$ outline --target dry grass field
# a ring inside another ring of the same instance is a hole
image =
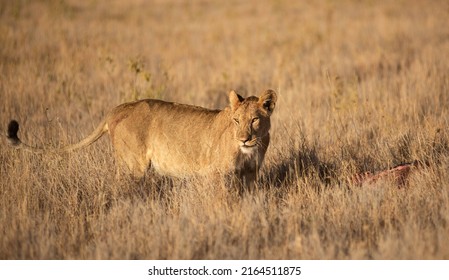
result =
[[[0,0],[0,251],[0,259],[449,259],[449,1],[372,1],[368,0],[314,1],[258,1],[158,0],[152,1]],[[144,182],[137,183],[129,179],[116,180],[112,149],[107,136],[82,151],[61,156],[32,154],[10,148],[4,136],[10,118],[21,123],[20,138],[33,145],[56,147],[77,141],[89,134],[111,108],[123,102],[144,98],[156,98],[214,108],[227,107],[227,92],[233,88],[244,96],[257,95],[268,87],[277,90],[279,98],[272,120],[271,140],[256,192],[240,196],[225,189],[196,180],[177,180],[150,173]],[[346,181],[353,174],[367,171],[374,172],[415,160],[426,162],[423,167],[415,170],[401,189],[388,179],[360,187]]]

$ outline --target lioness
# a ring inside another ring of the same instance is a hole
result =
[[[267,90],[259,97],[251,96],[247,98],[243,98],[234,91],[229,92],[229,106],[221,110],[212,110],[200,107],[156,100],[148,99],[122,104],[113,109],[91,134],[78,143],[54,150],[58,152],[67,152],[87,146],[99,139],[105,132],[109,132],[113,147],[119,164],[125,166],[136,177],[143,177],[147,169],[151,166],[158,174],[184,178],[193,175],[234,175],[245,185],[249,187],[253,185],[269,144],[270,117],[275,107],[277,96],[276,92],[272,90]],[[9,124],[7,134],[9,142],[14,146],[34,152],[42,152],[49,151],[42,148],[32,147],[22,142],[17,135],[19,124],[13,119]]]

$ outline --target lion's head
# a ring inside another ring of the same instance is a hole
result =
[[[232,120],[235,126],[235,139],[238,143],[242,152],[246,154],[252,154],[262,143],[262,138],[268,135],[270,127],[270,117],[275,107],[277,96],[276,92],[272,90],[267,90],[259,97],[252,96],[245,99],[234,91],[229,92],[229,98],[232,115],[231,113]]]

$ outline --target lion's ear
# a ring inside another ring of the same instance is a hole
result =
[[[259,104],[270,114],[272,113],[275,107],[277,99],[277,95],[275,91],[270,89],[268,90],[266,90],[259,98]]]
[[[235,111],[240,104],[244,99],[243,97],[239,95],[233,90],[232,89],[229,93],[229,100],[232,111]]]

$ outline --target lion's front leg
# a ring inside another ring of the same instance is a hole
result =
[[[232,181],[232,185],[237,189],[240,194],[244,194],[242,193],[247,192],[253,193],[256,189],[256,184],[257,172],[255,171],[247,171],[249,170],[242,172],[236,172],[233,177]]]
[[[245,173],[242,179],[244,189],[252,193],[253,192],[256,190],[256,180],[257,176],[256,171],[253,171]]]

